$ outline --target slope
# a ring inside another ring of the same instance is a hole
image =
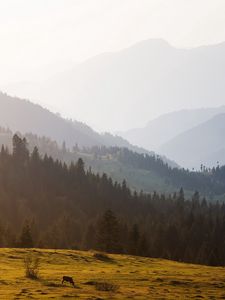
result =
[[[224,175],[223,167],[213,172],[194,172],[179,168],[172,167],[166,163],[158,156],[134,152],[126,148],[98,146],[87,148],[80,148],[77,146],[71,150],[65,147],[65,145],[60,146],[54,141],[48,138],[35,135],[30,133],[24,135],[27,141],[30,154],[36,145],[43,158],[46,154],[54,159],[59,161],[64,162],[69,166],[71,162],[75,162],[81,157],[86,165],[86,170],[89,171],[89,167],[96,174],[106,174],[112,178],[116,182],[121,183],[125,179],[132,191],[136,190],[151,193],[155,191],[161,193],[173,193],[183,187],[187,196],[191,196],[196,190],[209,199],[218,199],[225,193],[225,186],[223,181]],[[0,143],[8,147],[12,153],[12,143],[13,133],[0,127]]]
[[[147,149],[151,149],[156,151],[161,148],[159,147],[174,138],[178,135],[210,119],[214,116],[221,113],[225,113],[225,105],[217,108],[207,108],[187,110],[183,110],[177,111],[163,115],[153,120],[148,122],[146,126],[142,128],[131,129],[125,132],[119,132],[120,135],[131,143]]]
[[[126,147],[138,152],[142,152],[147,153],[148,151],[132,145],[124,139],[118,136],[114,136],[110,133],[100,134],[85,124],[77,121],[67,120],[59,116],[40,106],[29,101],[13,97],[0,93],[0,127],[10,128],[13,131],[19,131],[23,133],[31,132],[40,136],[44,136],[49,137],[61,145],[64,141],[68,147],[71,148],[77,144],[81,147],[102,146],[100,145],[111,146]],[[177,165],[167,161],[173,165]]]
[[[111,147],[99,147],[95,146],[90,148],[80,148],[77,146],[71,150],[66,147],[60,145],[55,141],[44,136],[40,136],[29,133],[23,135],[27,140],[30,152],[32,152],[34,147],[37,146],[42,157],[46,154],[53,157],[53,158],[70,164],[71,161],[75,162],[80,158],[82,158],[87,168],[91,167],[94,172],[101,174],[105,173],[117,182],[121,182],[125,179],[132,190],[151,192],[155,191],[162,192],[171,193],[180,188],[180,185],[177,186],[173,184],[166,178],[161,177],[156,171],[157,170],[144,169],[130,162],[129,163],[119,160],[119,154],[125,152],[125,148]],[[13,132],[0,127],[0,145],[4,145],[8,147],[11,153],[12,149],[12,142]]]
[[[200,168],[201,164],[212,167],[217,165],[217,160],[223,165],[225,161],[221,153],[225,146],[224,138],[225,120],[225,114],[219,114],[207,121],[179,135],[173,139],[161,146],[159,149],[160,152],[168,155],[172,159],[176,157],[176,160],[182,165],[189,168]]]
[[[177,298],[188,299],[193,298],[210,299],[223,299],[225,295],[224,290],[225,277],[223,268],[217,267],[210,267],[180,263],[167,260],[136,257],[124,255],[110,255],[108,261],[102,261],[97,259],[92,252],[65,250],[15,249],[0,249],[0,295],[1,299],[13,299],[17,298],[22,299],[46,299],[53,298],[62,299],[67,298],[90,299],[127,299],[129,298],[142,300],[147,299],[173,299]],[[23,263],[24,258],[29,254],[40,258],[40,280],[32,280],[25,278]],[[66,284],[62,285],[61,282],[63,275],[73,276],[76,289]],[[104,286],[113,286],[112,291],[104,291],[104,287]]]

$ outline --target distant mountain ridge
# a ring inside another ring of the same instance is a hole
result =
[[[219,162],[220,166],[225,164],[225,141],[224,137],[225,127],[225,113],[221,113],[202,123],[182,133],[160,147],[159,150],[162,153],[166,153],[171,159],[176,156],[176,160],[183,166],[188,167],[200,168],[201,164],[211,167],[216,166]]]
[[[140,123],[140,119],[145,120],[149,119],[151,111],[156,108],[165,107],[165,111],[172,110],[177,110],[176,106],[183,107],[206,107],[212,105],[218,106],[224,103],[225,89],[224,81],[225,75],[225,43],[189,49],[176,49],[163,40],[146,40],[115,53],[107,53],[91,58],[84,62],[76,65],[69,70],[59,74],[41,83],[33,82],[30,87],[23,86],[21,90],[18,86],[6,87],[11,94],[22,96],[31,99],[38,99],[44,103],[61,105],[62,113],[66,112],[83,120],[87,119],[98,125],[102,124],[113,127],[123,127],[126,115],[126,123],[134,128]],[[225,113],[225,106],[214,109],[187,110],[169,114],[154,120],[143,130],[137,129],[122,133],[123,137],[131,143],[148,150],[158,151],[174,159],[176,155],[172,150],[167,153],[164,146],[179,135],[209,120],[220,113]],[[70,129],[63,131],[56,126],[57,138],[61,134],[60,144],[64,135],[68,139],[66,132],[70,131],[70,143],[75,143],[73,126],[80,138],[77,142],[81,145],[85,145],[85,140],[88,140],[87,147],[94,144],[115,145],[126,147],[132,147],[125,140],[97,134],[80,123],[73,125],[68,121]],[[207,165],[214,165],[217,159],[223,158],[223,148],[212,148],[210,144],[207,148],[213,150],[203,158],[194,160],[189,157],[185,160],[184,154],[180,160],[186,168],[199,167],[201,161]],[[56,133],[52,130],[46,134],[56,140]],[[93,116],[93,112],[98,116],[97,121]],[[140,148],[131,148],[136,152]],[[169,110],[167,103],[170,103]],[[15,127],[10,126],[14,131]]]
[[[121,138],[108,134],[104,135],[100,135],[85,124],[77,121],[66,120],[42,107],[29,101],[13,97],[0,93],[0,126],[7,127],[14,131],[20,130],[23,134],[28,131],[39,135],[43,135],[55,139],[60,144],[62,144],[64,140],[68,146],[71,147],[78,143],[81,147],[87,147],[95,145],[116,145],[131,146],[128,142]]]
[[[112,146],[125,147],[136,152],[153,154],[153,153],[142,148],[134,146],[124,139],[118,136],[115,136],[109,133],[101,134],[97,133],[90,127],[83,123],[76,121],[66,120],[59,116],[40,106],[29,101],[11,97],[0,92],[0,126],[3,127],[8,128],[14,132],[19,131],[23,134],[29,132],[42,136],[48,137],[56,141],[60,146],[64,141],[70,149],[78,144],[80,147],[105,146]],[[163,160],[172,166],[177,166],[177,164],[169,160],[164,157]]]
[[[131,143],[147,149],[151,149],[156,151],[156,152],[161,150],[160,147],[161,146],[177,136],[178,135],[208,120],[216,115],[221,113],[225,113],[225,105],[217,108],[202,108],[191,110],[182,110],[169,113],[161,116],[149,122],[145,127],[141,128],[132,129],[128,131],[118,133],[126,139]]]
[[[39,100],[50,105],[57,105],[57,109],[65,115],[82,120],[86,120],[100,128],[103,123],[106,128],[111,128],[115,131],[124,127],[124,115],[126,115],[126,124],[127,128],[137,127],[144,120],[148,120],[152,111],[156,114],[162,107],[166,108],[162,111],[174,111],[182,107],[207,107],[211,105],[219,106],[224,103],[225,88],[224,84],[225,70],[225,43],[189,49],[178,49],[162,40],[153,39],[140,42],[130,47],[114,53],[106,53],[98,55],[72,67],[71,70],[57,74],[50,79],[43,82],[36,82],[21,87],[12,85],[3,89],[11,94],[33,100]],[[94,110],[102,112],[99,118],[92,116]],[[80,112],[75,113],[78,107]]]
[[[157,111],[164,106],[166,111],[174,111],[181,107],[206,107],[212,105],[218,106],[224,103],[225,87],[224,83],[225,73],[225,43],[189,49],[176,49],[163,40],[146,40],[120,51],[113,53],[107,53],[91,58],[84,62],[76,65],[71,70],[61,73],[42,83],[33,83],[29,86],[23,86],[21,89],[17,86],[5,87],[10,94],[21,96],[33,100],[39,100],[50,104],[57,103],[59,109],[66,115],[76,117],[76,110],[79,106],[79,114],[78,118],[83,120],[88,119],[95,125],[105,124],[106,128],[122,128],[124,124],[124,115],[126,115],[126,123],[128,127],[136,127],[144,120],[148,120],[153,109]],[[101,110],[101,116],[99,120],[92,117],[93,109]]]

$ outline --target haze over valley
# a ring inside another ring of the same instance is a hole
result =
[[[219,0],[106,0],[44,0],[34,1],[0,0],[0,249],[0,299],[51,299],[55,298],[102,299],[225,299],[224,267],[225,263],[225,94],[225,0]]]
[[[181,167],[199,169],[201,164],[211,167],[216,166],[218,160],[221,164],[225,162],[222,155],[224,144],[212,143],[210,139],[204,141],[204,146],[208,149],[206,154],[195,157],[195,150],[193,154],[183,151],[192,140],[192,145],[202,141],[198,136],[191,136],[185,146],[183,141],[179,139],[180,146],[175,142],[177,137],[218,115],[225,112],[224,99],[225,91],[223,81],[225,77],[225,43],[190,49],[179,49],[171,46],[163,40],[145,40],[119,52],[102,54],[74,66],[43,81],[11,85],[2,88],[10,94],[33,100],[38,100],[46,106],[53,107],[56,102],[61,114],[76,120],[89,120],[91,124],[95,124],[94,128],[99,128],[104,131],[116,132],[132,144],[166,156],[170,159],[177,162]],[[154,113],[169,110],[169,112],[149,121],[145,127],[133,129],[135,125],[148,119]],[[102,111],[97,119],[92,107],[94,102],[94,111]],[[119,131],[117,129],[131,127],[126,131]],[[217,136],[217,129],[210,128]],[[125,141],[120,140],[120,144],[126,145]],[[97,144],[101,143],[98,137]],[[202,136],[207,136],[205,131]],[[79,137],[76,142],[80,143]],[[179,110],[182,106],[185,109]]]
[[[205,108],[223,105],[225,91],[223,80],[225,73],[225,59],[224,55],[225,49],[225,43],[189,49],[175,48],[165,41],[158,39],[149,39],[138,43],[118,52],[101,54],[73,66],[68,70],[58,73],[46,80],[3,86],[3,90],[10,94],[42,103],[51,108],[56,104],[58,111],[64,116],[86,122],[99,131],[107,131],[114,132],[138,127],[156,116],[177,110]],[[201,121],[201,115],[195,117],[194,124]],[[101,109],[101,115],[92,113]]]

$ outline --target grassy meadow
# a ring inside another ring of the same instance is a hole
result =
[[[122,255],[115,255],[99,256],[92,252],[87,252],[67,250],[13,249],[0,249],[0,299],[87,299],[91,300],[112,299],[225,299],[225,268],[211,267],[180,263],[166,260],[137,257]],[[39,279],[33,280],[25,277],[24,258],[29,254],[40,258],[40,270]],[[68,283],[61,284],[62,276],[65,275],[72,276],[75,282],[75,288]]]

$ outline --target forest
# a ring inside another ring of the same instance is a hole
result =
[[[114,181],[105,174],[94,174],[90,168],[85,168],[83,160],[79,158],[76,163],[66,164],[47,155],[41,156],[37,147],[29,152],[26,139],[14,134],[12,142],[13,146],[12,153],[3,145],[0,154],[0,247],[28,247],[76,249],[94,249],[111,253],[123,253],[135,255],[165,258],[179,261],[213,265],[225,265],[225,203],[209,202],[196,191],[190,199],[185,199],[183,188],[181,186],[179,191],[169,195],[131,191],[125,180],[121,183]],[[215,174],[220,181],[223,177],[224,169],[219,167]]]
[[[76,144],[70,149],[64,142],[60,145],[55,141],[47,137],[35,135],[31,133],[27,133],[22,135],[18,132],[16,133],[21,139],[26,138],[28,144],[27,147],[31,153],[35,146],[38,147],[39,152],[42,157],[46,154],[55,160],[59,160],[69,165],[72,161],[76,161],[81,157],[85,164],[85,171],[91,167],[93,172],[101,174],[106,173],[115,181],[121,182],[125,178],[131,190],[143,191],[149,193],[156,192],[169,194],[183,187],[185,195],[189,196],[197,190],[205,197],[210,200],[222,200],[225,193],[225,167],[217,165],[215,168],[209,168],[203,165],[199,166],[199,171],[186,169],[180,167],[173,162],[165,161],[162,157],[158,156],[153,153],[141,153],[135,152],[127,148],[121,148],[116,146],[110,147],[103,146],[82,147]],[[12,142],[13,132],[8,129],[0,128],[0,143],[8,147],[10,152],[12,152]]]

